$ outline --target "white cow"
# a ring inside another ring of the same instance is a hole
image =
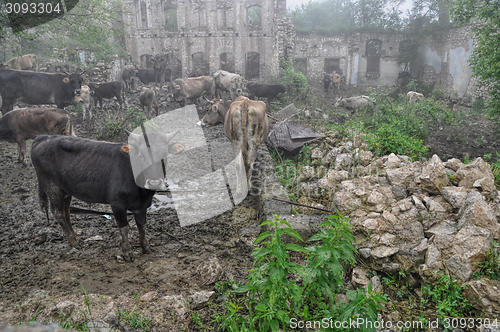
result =
[[[231,93],[231,100],[234,100],[234,98],[241,95],[244,87],[244,83],[243,79],[240,75],[221,70],[214,73],[214,80],[216,87],[216,95],[220,98],[222,98],[221,91],[225,91]]]
[[[407,98],[408,98],[410,103],[420,101],[418,100],[423,100],[424,96],[423,94],[413,91],[409,91],[407,94]]]

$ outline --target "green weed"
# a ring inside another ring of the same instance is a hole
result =
[[[136,332],[146,332],[150,330],[153,323],[150,317],[143,317],[140,313],[136,311],[137,303],[132,310],[118,311],[121,317],[121,321],[125,322],[126,324]]]

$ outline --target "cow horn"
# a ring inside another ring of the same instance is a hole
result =
[[[85,73],[85,69],[83,69],[81,73],[78,75],[83,75]]]
[[[178,129],[172,133],[168,134],[165,134],[167,141],[169,141],[178,133],[179,129]]]
[[[204,95],[203,94],[204,99],[208,102],[211,103],[211,101]]]
[[[129,131],[125,129],[125,131],[129,137],[130,138],[135,141],[137,141],[139,139],[140,135]]]

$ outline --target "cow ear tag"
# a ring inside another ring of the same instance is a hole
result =
[[[121,149],[123,149],[121,150],[127,153],[129,153],[130,149],[129,145],[127,144],[125,145],[123,145]]]
[[[67,77],[66,76],[63,80],[64,83],[69,83],[70,81],[71,80]]]

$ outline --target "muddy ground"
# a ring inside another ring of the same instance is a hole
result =
[[[138,303],[138,297],[150,291],[156,291],[156,300],[166,295],[180,294],[187,296],[199,290],[214,290],[214,284],[206,282],[196,269],[202,264],[217,257],[224,271],[222,278],[243,281],[252,265],[250,254],[253,249],[251,244],[259,232],[258,222],[252,213],[248,213],[249,218],[233,218],[233,211],[228,211],[219,216],[195,225],[181,227],[174,209],[154,209],[148,213],[147,235],[154,253],[150,255],[141,254],[137,231],[133,218],[129,217],[131,228],[129,236],[135,258],[133,263],[122,263],[117,258],[121,253],[119,233],[113,218],[96,215],[71,215],[72,222],[79,239],[78,247],[73,249],[69,246],[60,227],[51,216],[49,222],[39,208],[36,175],[31,163],[29,151],[31,140],[28,144],[28,166],[24,167],[17,162],[17,146],[0,141],[0,321],[13,324],[35,317],[40,321],[58,321],[58,317],[50,316],[50,306],[69,299],[78,303],[83,308],[82,285],[89,296],[93,310],[92,319],[101,319],[111,311],[116,310],[133,309]],[[467,153],[471,158],[500,150],[500,142],[495,124],[481,114],[472,114],[469,109],[457,124],[437,123],[430,126],[427,145],[432,153],[437,153],[445,160],[452,157],[462,158]],[[153,331],[203,330],[192,323],[187,323],[191,316],[181,319],[167,315],[159,300],[144,308],[154,319]],[[73,113],[77,136],[95,138],[96,131],[88,131],[83,124],[81,113]],[[226,141],[223,129],[221,125],[203,130],[208,140]],[[330,113],[329,123],[342,123],[348,116],[345,112]],[[256,197],[249,196],[238,206],[258,210]],[[323,101],[323,105],[331,105],[337,96],[331,92],[326,95],[318,91],[318,95]],[[72,205],[89,209],[89,204],[73,201]],[[92,209],[109,211],[109,207],[93,204]],[[35,316],[41,302],[45,312]],[[114,139],[125,143],[127,137],[123,135]],[[343,96],[353,95],[353,91],[340,91]],[[206,315],[202,321],[209,325],[210,318]],[[244,214],[250,210],[239,209]]]
[[[153,253],[145,256],[140,250],[137,228],[132,216],[128,216],[131,227],[129,237],[135,258],[132,263],[123,263],[116,257],[121,255],[120,235],[111,212],[109,216],[72,214],[71,220],[79,239],[77,247],[73,249],[67,243],[61,228],[50,215],[49,222],[39,206],[37,179],[28,150],[28,166],[24,167],[17,162],[17,145],[0,141],[0,321],[14,324],[31,318],[19,305],[33,298],[35,293],[47,295],[56,303],[75,294],[82,294],[82,285],[88,294],[98,294],[97,299],[101,297],[119,299],[118,303],[125,303],[138,294],[144,294],[153,290],[160,296],[178,294],[188,295],[202,289],[213,290],[213,284],[206,284],[195,271],[203,263],[217,257],[224,272],[224,277],[243,281],[252,265],[250,245],[258,234],[259,230],[255,214],[250,213],[250,217],[241,223],[242,218],[233,221],[233,211],[228,211],[217,217],[186,227],[180,227],[176,212],[171,208],[154,209],[159,201],[153,201],[153,209],[149,209],[147,233]],[[78,137],[91,137],[94,132],[84,130],[81,113],[72,113]],[[205,129],[207,140],[226,140],[222,125]],[[102,211],[111,211],[107,205],[89,204],[73,200],[71,205]],[[248,211],[240,207],[256,209],[256,198],[250,195],[238,206],[243,215]],[[126,142],[126,135],[120,138]]]

